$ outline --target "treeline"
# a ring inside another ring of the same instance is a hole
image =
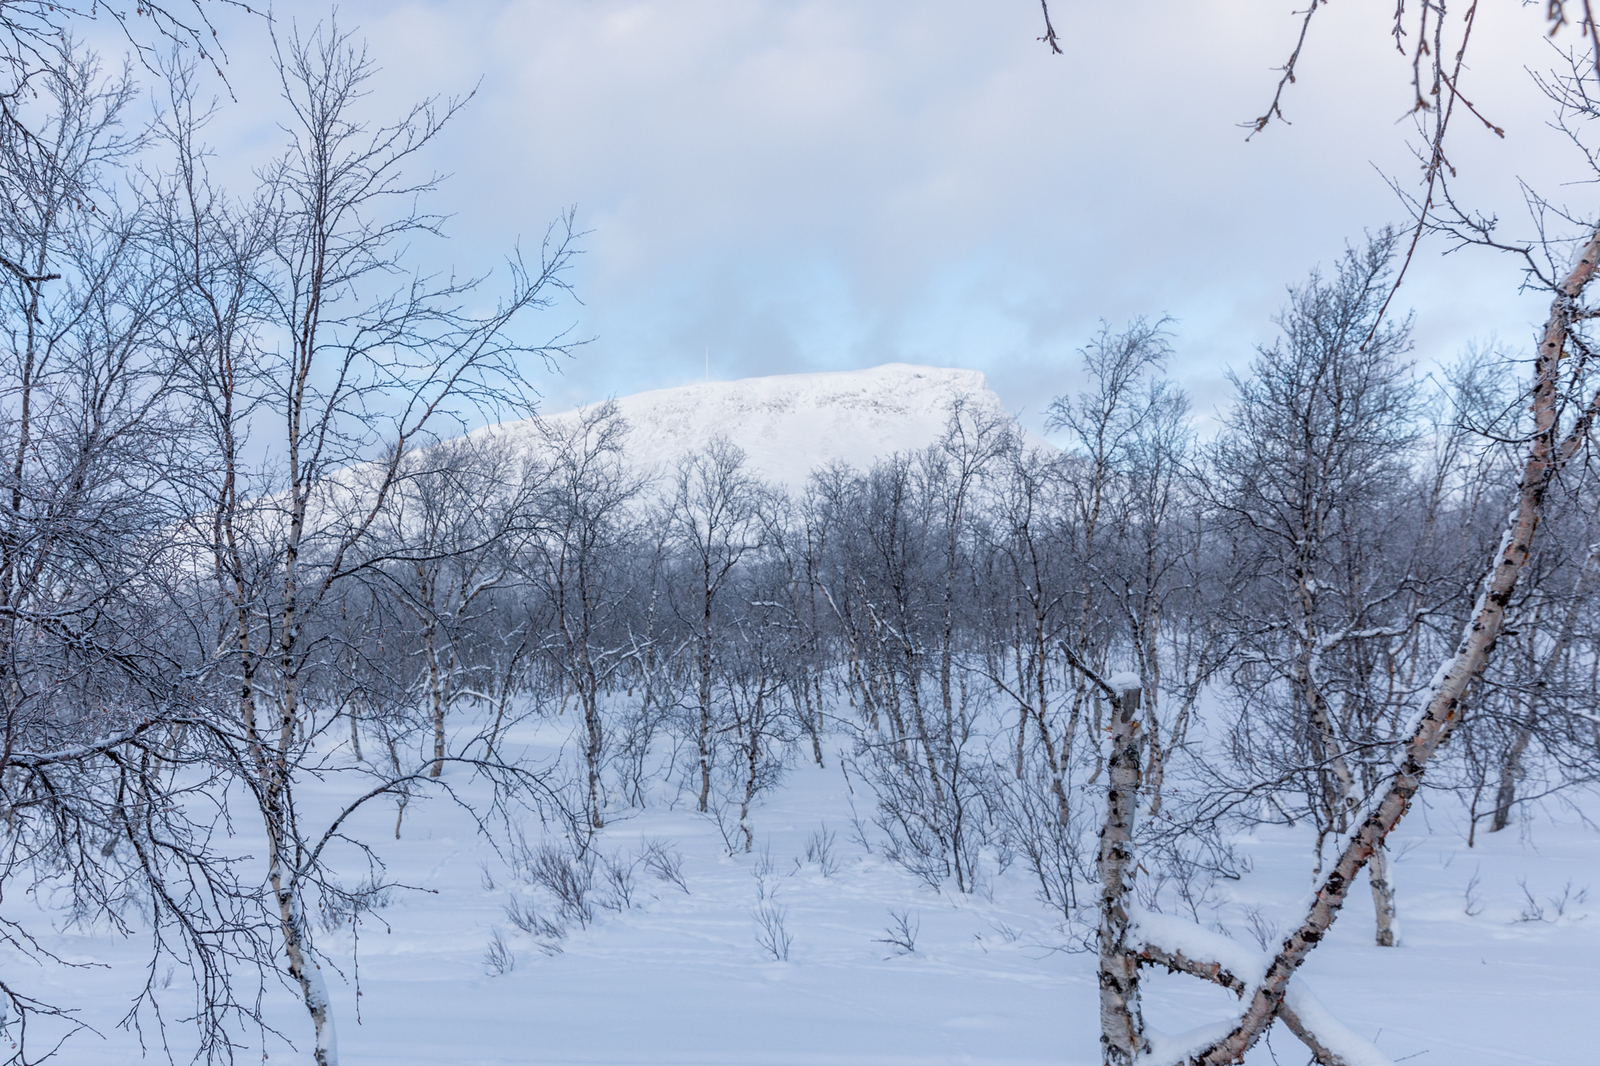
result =
[[[128,1020],[156,1021],[163,959],[192,972],[203,1055],[228,1057],[230,1025],[259,1023],[258,986],[283,967],[305,996],[323,1065],[338,1057],[313,934],[385,891],[377,842],[352,836],[350,816],[364,803],[393,802],[399,835],[412,798],[445,788],[493,833],[538,814],[583,851],[594,832],[629,809],[684,796],[721,826],[730,851],[754,846],[760,795],[796,762],[839,759],[872,798],[856,834],[935,886],[966,892],[1018,861],[1069,919],[1092,882],[1108,752],[1103,678],[1129,678],[1142,692],[1141,842],[1147,899],[1191,898],[1232,863],[1223,829],[1263,821],[1314,826],[1317,862],[1388,780],[1392,762],[1468,614],[1514,498],[1526,400],[1496,351],[1466,357],[1445,381],[1422,380],[1408,363],[1409,323],[1383,313],[1396,241],[1386,232],[1291,290],[1278,338],[1232,378],[1234,401],[1207,433],[1167,374],[1173,355],[1167,321],[1104,330],[1083,349],[1082,388],[1049,408],[1066,449],[1041,447],[978,402],[957,399],[936,444],[859,469],[830,465],[796,488],[763,484],[735,441],[719,441],[663,470],[633,452],[616,405],[457,437],[466,422],[529,412],[532,370],[565,349],[562,337],[528,343],[529,317],[559,297],[575,245],[570,217],[553,228],[536,263],[513,257],[496,283],[409,272],[404,253],[439,223],[409,206],[433,184],[404,172],[458,105],[435,101],[386,126],[357,119],[367,61],[346,37],[321,31],[282,47],[289,143],[246,198],[210,184],[192,73],[176,67],[154,124],[133,127],[134,85],[78,55],[38,74],[38,121],[0,124],[6,183],[0,590],[4,891],[63,890],[75,914],[153,935],[151,977]],[[1594,778],[1599,761],[1594,473],[1576,467],[1545,503],[1545,537],[1435,785],[1458,793],[1473,832],[1501,829],[1529,805]],[[572,723],[569,756],[553,766],[527,760],[517,729],[549,718]],[[1392,942],[1393,895],[1380,849],[1371,866],[1380,942]],[[70,1015],[0,981],[18,1026]],[[302,798],[306,783],[346,777],[349,807],[329,812]],[[18,923],[2,934],[18,952],[47,954]]]
[[[1084,350],[1087,389],[1050,407],[1067,449],[1033,446],[1011,421],[958,398],[936,445],[859,468],[826,466],[793,491],[759,482],[735,442],[720,441],[663,471],[626,452],[626,426],[613,403],[538,424],[532,437],[491,430],[415,454],[398,489],[379,564],[359,586],[368,652],[354,674],[325,659],[329,706],[349,703],[334,690],[388,694],[386,715],[369,703],[350,728],[442,756],[464,704],[487,752],[516,713],[573,714],[582,822],[592,829],[665,788],[720,818],[730,849],[752,847],[752,802],[796,757],[822,764],[841,737],[848,768],[873,786],[876,825],[892,855],[934,884],[972,889],[985,847],[1027,860],[1047,898],[1067,908],[1092,877],[1081,852],[1099,815],[1105,711],[1088,674],[1134,673],[1144,694],[1146,823],[1176,863],[1218,863],[1215,828],[1241,822],[1310,823],[1321,844],[1343,832],[1385,778],[1419,701],[1458,635],[1509,508],[1519,405],[1496,353],[1465,358],[1444,383],[1421,381],[1407,362],[1408,322],[1378,322],[1394,241],[1386,233],[1291,291],[1280,338],[1233,378],[1236,398],[1217,431],[1201,439],[1186,400],[1163,373],[1171,354],[1165,322],[1104,331]],[[1547,509],[1548,540],[1513,610],[1519,624],[1475,688],[1446,772],[1429,780],[1461,795],[1471,834],[1505,827],[1518,807],[1595,776],[1594,482],[1579,475]],[[1380,941],[1393,906],[1379,860]]]

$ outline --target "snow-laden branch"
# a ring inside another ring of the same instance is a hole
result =
[[[1348,1027],[1331,1014],[1315,996],[1303,978],[1298,978],[1287,987],[1277,1012],[1279,1018],[1310,1049],[1320,1066],[1394,1066],[1393,1062],[1377,1046]]]
[[[1186,973],[1220,985],[1241,996],[1263,979],[1271,958],[1265,952],[1252,951],[1233,939],[1179,917],[1135,909],[1130,934],[1130,948],[1137,953],[1142,963],[1165,966],[1171,971]]]
[[[179,726],[190,723],[187,719],[145,719],[135,727],[95,743],[74,745],[51,752],[32,753],[20,752],[14,753],[4,759],[4,765],[37,770],[50,765],[79,761],[99,756],[129,743],[151,729],[162,725]]]
[[[1178,917],[1138,910],[1134,913],[1129,942],[1142,965],[1157,965],[1223,986],[1242,998],[1261,983],[1273,958],[1268,952],[1254,951],[1228,937]],[[1393,1066],[1393,1062],[1372,1043],[1335,1018],[1312,993],[1301,976],[1296,978],[1286,989],[1275,1015],[1309,1048],[1319,1066]],[[1148,1050],[1137,1066],[1178,1066],[1227,1036],[1237,1022],[1210,1023],[1182,1034],[1148,1033]]]

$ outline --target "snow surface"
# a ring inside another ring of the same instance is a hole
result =
[[[991,854],[979,893],[936,892],[885,859],[869,824],[871,800],[830,751],[824,769],[802,762],[754,814],[758,853],[729,855],[715,822],[684,805],[616,814],[596,842],[609,855],[636,851],[644,838],[667,840],[682,853],[688,892],[643,874],[635,906],[570,932],[555,955],[509,925],[503,908],[514,892],[544,906],[537,890],[514,884],[505,857],[476,835],[467,817],[445,800],[412,801],[402,840],[392,841],[393,807],[371,806],[353,828],[377,845],[391,879],[411,886],[359,928],[359,1021],[350,929],[318,936],[339,969],[326,969],[345,1066],[427,1064],[748,1064],[752,1066],[1090,1065],[1098,1061],[1095,961],[1035,896],[1036,885],[1020,861],[1001,874]],[[1392,1060],[1464,1066],[1555,1066],[1590,1061],[1599,1043],[1600,926],[1585,893],[1600,881],[1600,838],[1574,818],[1481,836],[1477,848],[1464,847],[1461,821],[1445,810],[1419,810],[1394,841],[1394,874],[1409,932],[1404,948],[1373,947],[1370,896],[1360,885],[1327,941],[1304,969],[1336,1022]],[[7,981],[77,1005],[100,1033],[74,1036],[63,1062],[93,1066],[137,1061],[138,1041],[115,1025],[143,974],[139,941],[66,926],[60,917],[43,943],[69,962],[110,968],[25,967],[8,951],[0,959]],[[1265,829],[1234,842],[1253,862],[1251,873],[1218,889],[1217,903],[1242,958],[1259,957],[1248,922],[1285,927],[1296,918],[1307,878],[1311,838],[1299,830]],[[1145,1014],[1162,1053],[1226,1023],[1238,1007],[1233,994],[1192,977],[1146,970]],[[270,1020],[294,1038],[298,1052],[268,1038],[272,1064],[308,1065],[313,1039],[305,1009],[287,989],[271,988],[264,1003]],[[1140,914],[1139,928],[1165,944],[1218,954],[1223,935],[1160,915]],[[793,945],[788,962],[775,962],[757,945],[755,912],[766,901],[783,908]],[[571,719],[556,719],[515,736],[536,757],[571,742]],[[1305,1061],[1299,1042],[1280,1028],[1246,1060],[1250,1066]],[[840,866],[829,875],[804,859],[807,840],[826,826]],[[919,925],[915,952],[906,955],[885,942],[894,910]],[[483,954],[498,928],[516,957],[513,970],[490,977]],[[303,792],[304,809],[330,809],[356,786],[335,781]],[[182,1015],[182,973],[168,992],[172,1017]],[[22,916],[36,901],[7,896],[8,917]],[[852,841],[860,817],[873,851]],[[470,797],[479,786],[463,777],[452,782]],[[352,881],[365,870],[349,856]]]
[[[935,443],[944,431],[949,403],[960,397],[973,412],[1009,419],[1009,414],[980,371],[929,367],[895,363],[863,370],[759,377],[729,382],[707,382],[645,392],[617,399],[618,407],[631,426],[625,448],[631,460],[669,471],[679,458],[702,448],[720,435],[745,449],[749,471],[795,491],[803,487],[812,469],[839,460],[863,469],[897,452],[914,452]],[[493,430],[537,447],[538,431],[531,420],[505,423]],[[583,408],[544,416],[551,423],[575,422]],[[1042,439],[1029,434],[1030,443],[1050,448]]]

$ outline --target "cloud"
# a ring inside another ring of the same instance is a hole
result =
[[[340,21],[361,27],[382,70],[367,105],[376,116],[429,93],[478,93],[426,162],[452,175],[440,199],[454,238],[420,254],[471,269],[496,262],[519,236],[527,244],[569,203],[590,232],[577,282],[584,304],[565,313],[597,341],[546,389],[552,406],[699,378],[709,351],[714,377],[854,367],[899,360],[981,368],[1011,406],[1035,412],[1076,383],[1076,351],[1102,319],[1174,314],[1182,378],[1202,409],[1225,400],[1222,372],[1272,335],[1271,317],[1288,284],[1368,229],[1404,215],[1383,174],[1409,184],[1417,171],[1407,142],[1410,69],[1386,37],[1393,4],[1367,0],[1323,8],[1285,107],[1291,119],[1246,143],[1238,124],[1263,110],[1299,26],[1290,10],[1237,0],[1055,5],[1066,56],[1052,56],[1035,39],[1043,28],[1032,0],[670,0],[534,0],[386,3],[342,4]],[[1471,202],[1512,218],[1518,211],[1518,171],[1551,189],[1580,163],[1543,128],[1546,109],[1522,68],[1547,63],[1538,10],[1495,4],[1481,11],[1470,86],[1509,138],[1461,124],[1453,158]],[[1419,353],[1445,358],[1474,336],[1521,337],[1538,305],[1516,295],[1516,265],[1478,252],[1443,260],[1427,246],[1401,301],[1417,307]],[[230,72],[241,100],[214,128],[236,171],[271,146],[273,92],[259,20],[229,18]]]

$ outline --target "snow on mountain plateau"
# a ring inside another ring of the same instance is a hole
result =
[[[936,442],[944,429],[951,402],[960,398],[976,413],[1011,417],[980,371],[892,363],[864,370],[755,377],[729,382],[705,382],[644,392],[617,399],[618,409],[629,424],[626,451],[637,462],[647,462],[664,471],[721,435],[745,450],[750,473],[793,490],[802,488],[811,470],[840,459],[861,470],[897,452],[914,452]],[[504,423],[488,431],[507,434],[511,440],[537,442],[539,435],[535,419]],[[587,407],[544,416],[546,424],[574,423]],[[1042,439],[1028,433],[1029,443],[1049,447]]]

